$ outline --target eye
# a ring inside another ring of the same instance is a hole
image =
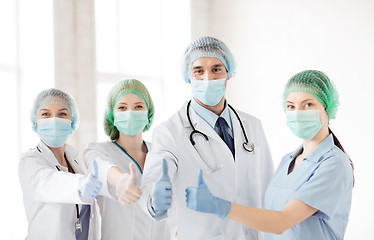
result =
[[[45,112],[41,114],[41,116],[46,117],[50,116],[49,115],[49,113],[47,112]]]
[[[313,104],[312,103],[308,103],[304,106],[307,108],[309,108],[313,106]]]
[[[220,68],[215,68],[212,70],[214,73],[218,73],[222,71],[222,69]]]
[[[68,114],[64,112],[61,112],[60,115],[61,117],[65,117],[69,115]]]
[[[139,105],[135,106],[135,109],[143,109],[143,106],[142,105]]]
[[[196,69],[193,73],[193,74],[198,75],[203,73],[203,70],[199,69],[197,71]]]
[[[124,106],[120,106],[116,109],[124,111],[128,109]]]
[[[292,111],[290,110],[294,110],[294,106],[292,105],[286,105],[287,110]]]

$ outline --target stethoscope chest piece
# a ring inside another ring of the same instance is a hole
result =
[[[254,143],[244,142],[243,144],[243,148],[249,152],[253,152],[254,150]]]

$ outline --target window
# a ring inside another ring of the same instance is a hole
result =
[[[96,51],[97,73],[97,108],[98,134],[100,142],[108,139],[103,130],[102,120],[107,96],[112,86],[120,80],[134,78],[142,81],[150,92],[156,108],[154,126],[161,121],[165,120],[181,106],[184,100],[183,95],[188,95],[189,91],[179,89],[186,87],[180,73],[180,63],[183,52],[190,40],[190,1],[154,0],[127,1],[113,0],[96,0],[95,4],[96,16]],[[144,134],[145,140],[150,140],[152,129]],[[171,99],[181,99],[178,101],[171,101]]]
[[[53,39],[53,3],[39,0],[35,1],[0,1],[0,98],[2,114],[0,120],[2,137],[0,141],[2,147],[4,168],[0,178],[2,185],[2,192],[10,197],[1,199],[0,210],[3,214],[0,220],[1,239],[24,239],[27,232],[27,222],[23,204],[22,193],[18,178],[18,164],[20,153],[35,146],[39,138],[32,131],[29,118],[32,101],[38,92],[45,88],[52,87],[54,82]]]

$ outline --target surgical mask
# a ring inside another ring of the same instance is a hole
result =
[[[148,117],[147,115],[148,111],[146,110],[142,111],[138,111],[126,110],[128,111],[116,112],[114,114],[114,126],[116,126],[119,131],[127,136],[134,136],[143,131],[145,126],[149,123]]]
[[[297,110],[293,111],[288,111],[286,112],[287,120],[287,125],[295,135],[303,139],[308,140],[312,139],[319,131],[325,122],[321,124],[319,115],[321,110]]]
[[[39,136],[45,144],[53,148],[55,148],[60,147],[66,143],[68,137],[72,134],[73,130],[71,124],[72,126],[72,122],[70,119],[66,119],[54,117],[53,118],[49,118],[41,119],[37,120],[37,127],[36,131]]]
[[[216,80],[191,80],[193,95],[195,97],[204,104],[210,106],[214,106],[218,104],[224,95],[225,93],[225,83],[226,79],[220,79]]]

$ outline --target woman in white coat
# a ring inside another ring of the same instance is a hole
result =
[[[97,166],[87,175],[83,175],[84,169],[77,159],[78,151],[66,144],[67,137],[78,127],[79,117],[77,107],[71,95],[61,90],[53,88],[40,92],[35,100],[31,114],[33,129],[39,136],[41,140],[36,147],[23,153],[19,165],[19,178],[23,192],[24,204],[28,222],[28,240],[50,240],[97,239],[94,211],[91,207],[102,186],[98,178]]]
[[[105,132],[111,140],[98,143],[91,143],[84,152],[84,159],[87,165],[91,165],[93,159],[97,159],[100,172],[99,178],[103,183],[103,187],[98,198],[98,202],[102,219],[101,226],[101,235],[103,240],[120,240],[124,239],[135,240],[162,239],[173,239],[174,235],[166,222],[155,222],[141,210],[137,201],[142,193],[139,187],[142,176],[146,156],[151,147],[151,143],[143,141],[142,133],[150,128],[154,115],[154,106],[150,94],[144,85],[138,80],[132,79],[118,82],[111,90],[109,94],[105,110],[104,127]]]
[[[186,207],[185,188],[196,182],[196,171],[201,168],[207,174],[206,180],[214,193],[220,196],[240,204],[262,207],[263,197],[273,172],[272,160],[267,142],[260,120],[250,115],[235,110],[228,105],[225,96],[227,81],[234,74],[235,64],[231,53],[223,42],[211,37],[202,37],[192,42],[185,52],[184,65],[185,80],[192,83],[193,98],[189,103],[185,103],[180,110],[168,120],[157,127],[153,133],[153,140],[152,151],[148,154],[142,182],[144,199],[143,205],[155,220],[160,220],[174,216],[177,209],[178,238],[183,240],[208,239],[244,239],[253,240],[262,239],[261,233],[229,220],[221,220],[214,217],[195,212]]]

